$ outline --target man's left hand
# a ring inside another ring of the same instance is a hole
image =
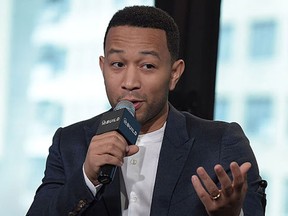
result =
[[[211,216],[239,216],[248,187],[247,182],[247,173],[251,166],[251,165],[248,161],[240,166],[235,162],[230,163],[230,167],[232,174],[233,179],[232,181],[221,165],[217,165],[213,168],[216,174],[221,185],[220,190],[217,186],[212,180],[203,167],[198,167],[197,172],[198,176],[194,175],[191,177],[192,183],[195,189],[198,196],[204,205],[208,214]]]

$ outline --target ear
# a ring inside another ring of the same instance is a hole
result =
[[[99,65],[101,69],[103,75],[104,69],[104,65],[105,57],[104,56],[100,56],[99,59]]]
[[[184,71],[185,67],[185,64],[183,60],[182,59],[178,59],[180,60],[175,61],[172,66],[171,77],[170,76],[169,90],[171,91],[175,89],[176,85],[178,82],[181,76]]]

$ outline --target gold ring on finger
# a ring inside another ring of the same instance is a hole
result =
[[[212,196],[211,194],[211,199],[214,200],[216,200],[220,198],[221,194],[221,192],[219,192],[216,196]]]

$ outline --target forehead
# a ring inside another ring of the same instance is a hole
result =
[[[168,50],[167,42],[166,38],[166,34],[164,30],[151,28],[134,27],[128,26],[118,26],[116,27],[111,27],[108,32],[106,40],[105,53],[112,48],[135,49],[155,49],[161,51]]]

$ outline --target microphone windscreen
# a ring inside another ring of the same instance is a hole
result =
[[[133,103],[129,101],[125,100],[123,100],[119,102],[114,109],[114,111],[121,110],[119,109],[125,108],[130,112],[133,117],[134,117],[135,113],[135,109]]]

